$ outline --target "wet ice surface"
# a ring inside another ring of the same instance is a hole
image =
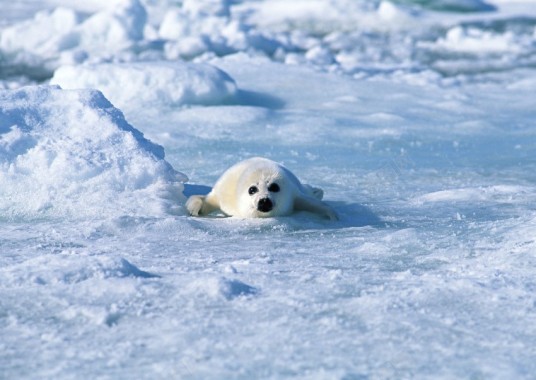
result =
[[[535,233],[535,37],[534,3],[435,2],[423,7],[404,2],[298,1],[291,3],[273,0],[260,2],[184,1],[182,6],[165,2],[87,2],[84,9],[47,3],[47,11],[28,23],[14,6],[0,25],[1,87],[0,108],[0,351],[0,372],[10,378],[340,378],[529,378],[536,372]],[[326,201],[338,211],[341,221],[333,222],[305,213],[277,219],[191,218],[183,214],[182,180],[185,194],[205,192],[226,168],[242,159],[259,155],[284,163],[304,182],[323,188]],[[58,27],[48,36],[36,35],[37,23]],[[42,4],[21,2],[35,12]]]

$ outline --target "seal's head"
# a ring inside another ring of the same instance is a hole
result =
[[[251,218],[260,218],[289,215],[293,209],[293,201],[294,197],[292,184],[288,182],[285,174],[276,164],[263,167],[254,167],[243,173],[240,183],[237,187],[239,203],[238,208],[240,212],[239,216]]]

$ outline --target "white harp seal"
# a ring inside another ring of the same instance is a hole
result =
[[[283,166],[268,159],[256,157],[239,162],[224,172],[208,195],[191,195],[186,202],[186,207],[191,216],[201,216],[220,211],[229,216],[248,218],[261,218],[283,216],[289,215],[296,211],[306,211],[318,214],[332,220],[338,220],[336,212],[328,205],[322,201],[323,193],[321,189],[302,184],[295,175]]]

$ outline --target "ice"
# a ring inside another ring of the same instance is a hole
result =
[[[130,46],[133,42],[142,40],[144,37],[144,31],[147,18],[145,7],[141,4],[139,0],[122,0],[115,3],[113,8],[97,12],[81,23],[77,31],[80,38],[80,44],[82,48],[88,48],[93,50],[104,45],[118,50],[126,46]]]
[[[499,3],[501,14],[495,15],[493,5],[479,0],[439,1],[435,2],[389,1],[354,2],[345,0],[305,1],[288,2],[276,0],[258,2],[188,1],[180,5],[136,0],[124,0],[108,3],[94,2],[83,5],[66,4],[55,9],[41,11],[31,20],[17,22],[3,29],[0,35],[0,48],[4,57],[0,64],[5,69],[0,79],[20,74],[35,81],[46,79],[61,65],[69,64],[158,60],[208,60],[215,55],[222,56],[242,52],[271,57],[282,62],[311,65],[324,70],[363,76],[390,75],[394,72],[412,75],[416,72],[428,75],[427,69],[449,76],[500,70],[512,67],[513,60],[529,66],[534,64],[533,54],[524,54],[533,50],[534,24],[531,17],[524,23],[515,22],[523,14],[516,5]],[[475,68],[464,63],[466,52],[475,53],[495,53]],[[455,16],[444,18],[450,12]]]
[[[141,107],[156,108],[170,108],[187,105],[206,105],[223,104],[234,100],[237,90],[236,84],[232,78],[224,72],[211,65],[175,62],[151,62],[145,63],[106,64],[77,66],[63,66],[56,70],[51,80],[51,84],[57,84],[66,89],[87,88],[99,88],[109,100],[122,110],[131,111]]]
[[[498,53],[510,51],[514,51],[518,52],[524,50],[521,46],[516,46],[513,34],[508,32],[501,36],[483,32],[477,29],[471,29],[465,30],[460,27],[455,27],[448,31],[445,39],[438,40],[438,46],[452,50],[461,52],[494,53]]]
[[[186,13],[190,14],[195,17],[211,15],[218,16],[230,16],[230,7],[231,1],[227,0],[185,0],[182,5],[182,7]]]
[[[161,38],[165,39],[164,54],[167,59],[174,59],[178,58],[191,59],[205,55],[226,55],[238,52],[254,49],[266,54],[273,54],[282,44],[267,34],[261,33],[245,23],[240,18],[234,19],[230,18],[228,1],[217,1],[186,1],[180,9],[172,8],[166,13],[158,29],[158,33]]]
[[[1,91],[0,96],[0,131],[1,195],[0,212],[3,218],[21,219],[48,216],[65,217],[128,213],[151,215],[166,211],[166,203],[170,203],[167,212],[177,208],[174,203],[181,198],[183,175],[177,172],[165,161],[163,148],[145,139],[143,134],[128,124],[120,111],[113,107],[101,93],[93,90],[79,91],[62,90],[58,87],[39,86],[23,88],[15,91]],[[116,198],[118,193],[123,193],[121,199]]]
[[[534,0],[355,1],[97,0],[82,2],[24,0],[2,4],[0,20],[0,194],[0,378],[277,379],[452,379],[456,378],[531,379],[536,371],[535,277],[536,257],[535,65],[536,9]],[[333,222],[304,212],[265,220],[216,217],[192,219],[184,211],[185,196],[207,193],[222,173],[234,163],[256,155],[281,162],[306,183],[323,188],[325,201],[336,210],[341,220]]]
[[[186,292],[196,296],[207,296],[211,298],[220,298],[228,300],[231,300],[238,297],[243,297],[252,296],[258,293],[258,289],[242,282],[238,280],[230,280],[224,277],[218,278],[208,277],[210,278],[202,278],[193,282],[187,287]]]
[[[417,203],[444,202],[491,202],[496,201],[507,202],[511,202],[515,196],[529,192],[531,191],[521,186],[500,185],[483,188],[468,188],[445,190],[434,192],[420,196],[415,200]]]
[[[3,279],[4,283],[14,284],[18,287],[33,285],[38,285],[42,286],[62,284],[74,284],[97,279],[124,278],[124,277],[141,278],[151,278],[156,276],[152,274],[141,270],[126,260],[121,258],[117,259],[105,257],[89,257],[85,260],[80,260],[76,255],[60,254],[51,259],[45,255],[12,267],[9,273]]]
[[[436,1],[419,1],[416,3],[421,4],[425,7],[432,9],[441,11],[458,12],[483,12],[492,11],[496,9],[492,1],[472,0],[438,0]],[[401,3],[412,3],[412,1],[406,1],[402,0]]]
[[[33,19],[17,23],[4,29],[0,35],[0,50],[9,60],[11,65],[24,65],[33,68],[40,67],[42,76],[51,75],[48,73],[62,63],[81,63],[90,57],[94,60],[101,60],[131,47],[143,38],[147,14],[145,9],[138,0],[124,0],[115,2],[111,6],[86,17],[81,12],[65,7],[59,7],[51,11],[47,10],[36,13]]]

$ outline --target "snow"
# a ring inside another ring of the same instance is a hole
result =
[[[143,63],[99,64],[80,66],[63,66],[57,69],[49,83],[60,85],[64,89],[89,88],[99,88],[103,94],[121,109],[126,111],[139,106],[161,108],[188,105],[205,105],[222,104],[232,101],[237,91],[235,81],[224,72],[209,64],[193,64],[177,62],[151,62]]]
[[[0,91],[0,180],[3,184],[0,190],[0,207],[2,218],[14,219],[41,218],[45,216],[118,215],[126,214],[143,215],[162,214],[167,203],[170,210],[179,208],[174,204],[181,199],[182,183],[187,177],[175,171],[165,160],[163,148],[145,139],[142,133],[128,124],[119,110],[113,107],[100,92],[94,90],[66,91],[57,87],[33,86],[13,91]]]
[[[536,251],[535,68],[536,24],[535,1],[470,0],[422,1],[318,1],[130,0],[74,2],[28,0],[3,4],[0,25],[0,350],[0,378],[203,378],[300,378],[315,379],[454,378],[531,379],[536,371],[535,283]],[[324,198],[341,217],[334,222],[304,212],[271,220],[187,217],[183,206],[188,195],[206,193],[224,171],[237,161],[259,155],[282,163],[306,183],[323,188]]]
[[[144,7],[136,0],[124,0],[93,14],[89,17],[84,17],[81,13],[69,8],[59,7],[51,11],[48,10],[37,12],[33,19],[17,23],[4,29],[0,37],[0,50],[17,64],[25,64],[31,66],[42,66],[44,71],[52,70],[60,63],[79,63],[88,59],[88,51],[92,52],[101,59],[130,47],[143,38],[147,14]]]

